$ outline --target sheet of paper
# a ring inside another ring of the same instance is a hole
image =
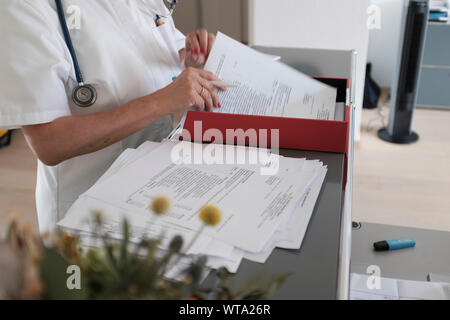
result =
[[[224,92],[219,92],[222,108],[214,110],[216,112],[242,114],[276,116],[330,120],[334,120],[336,97],[336,89],[326,85],[280,62],[275,61],[270,57],[248,47],[219,32],[205,67],[205,69],[216,74],[221,80],[235,84],[238,87],[230,88]]]
[[[319,169],[318,176],[314,182],[300,201],[299,205],[295,208],[293,213],[288,221],[287,225],[282,225],[276,232],[263,250],[258,253],[245,252],[244,257],[249,260],[260,263],[265,263],[273,251],[276,247],[288,249],[299,249],[303,241],[311,217],[327,171],[325,167]]]
[[[286,249],[299,249],[303,240],[320,193],[328,169],[317,163],[317,170],[316,177],[313,184],[307,188],[304,198],[300,199],[297,207],[295,208],[294,213],[288,220],[284,228],[278,237],[275,246]]]
[[[105,180],[121,170],[124,167],[130,164],[144,155],[149,153],[153,151],[159,147],[160,143],[149,141],[147,141],[140,145],[138,149],[126,149],[114,162],[108,169],[100,178],[96,183],[99,183]]]
[[[445,283],[437,283],[421,281],[414,281],[398,280],[398,284],[399,296],[401,300],[450,300],[450,285]]]
[[[368,285],[369,275],[353,274],[355,273],[351,274],[351,279],[350,300],[399,300],[399,296],[398,292],[397,281],[394,279],[381,278],[380,285],[379,289],[371,289]]]
[[[450,300],[450,284],[444,283],[437,283],[422,281],[415,281],[398,279],[384,278],[380,278],[380,284],[379,288],[373,288],[374,282],[369,279],[369,275],[351,274],[351,284],[350,299],[353,300]]]

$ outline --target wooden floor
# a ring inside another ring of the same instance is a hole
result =
[[[417,144],[403,146],[386,143],[376,138],[376,130],[382,126],[378,112],[364,110],[361,140],[355,147],[353,220],[416,227],[450,231],[450,111],[418,109],[415,113],[414,128],[420,135],[420,140]],[[36,159],[29,150],[20,131],[14,131],[12,146],[0,150],[0,229],[5,228],[12,215],[18,215],[23,222],[31,224],[37,231],[34,194],[36,175]],[[383,107],[382,112],[387,120],[388,109]]]
[[[381,104],[381,111],[364,110],[361,140],[355,146],[354,185],[353,219],[359,221],[425,228],[450,231],[450,110],[416,109],[413,121],[413,128],[420,136],[419,142],[411,145],[398,145],[385,142],[377,138],[377,130],[382,127],[380,113],[387,122],[389,112],[387,98]]]
[[[10,146],[0,149],[0,230],[0,234],[3,233],[10,220],[14,215],[20,218],[20,221],[25,224],[30,224],[37,231],[37,219],[35,205],[35,191],[37,163],[36,159],[29,149],[25,140],[20,130],[13,131],[12,143]]]

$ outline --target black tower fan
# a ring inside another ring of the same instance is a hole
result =
[[[392,88],[390,114],[388,127],[379,130],[378,135],[381,139],[391,142],[404,144],[408,143],[412,143],[418,140],[418,135],[411,131],[412,118],[417,96],[417,90],[423,54],[429,11],[428,0],[414,1],[410,0],[406,0],[404,13],[402,21],[402,28],[403,40],[399,52],[399,57],[394,75],[394,80]]]

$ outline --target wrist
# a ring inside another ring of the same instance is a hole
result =
[[[133,116],[140,124],[138,125],[143,128],[147,126],[151,123],[169,114],[166,112],[167,108],[159,101],[159,99],[154,98],[153,94],[134,99],[126,106]]]
[[[152,118],[156,118],[158,119],[168,115],[171,115],[172,113],[170,110],[168,102],[166,97],[162,94],[164,89],[161,89],[151,94],[141,98],[141,102],[146,110],[146,114],[147,114]]]

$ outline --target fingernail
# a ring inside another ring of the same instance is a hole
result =
[[[206,49],[203,49],[202,52],[205,56],[207,52],[206,53]]]
[[[200,51],[200,48],[199,47],[195,47],[195,52],[197,55]]]
[[[222,107],[221,104],[222,103],[218,103],[218,108],[221,108]]]

